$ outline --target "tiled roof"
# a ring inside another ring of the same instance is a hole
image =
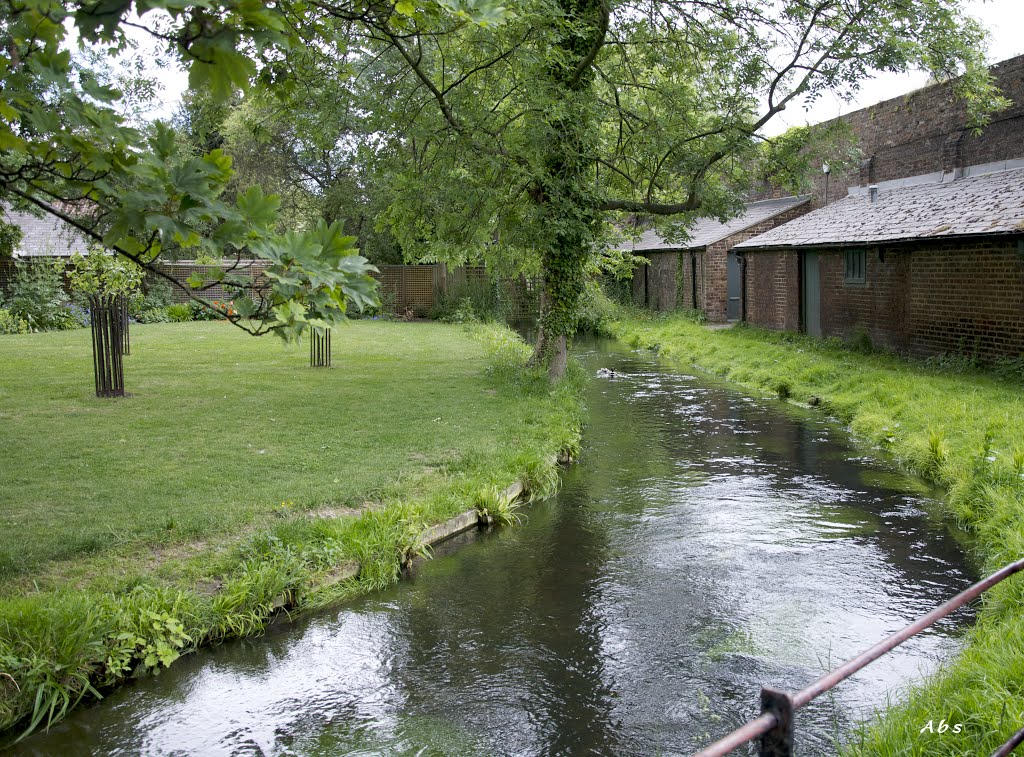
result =
[[[55,217],[48,215],[37,217],[31,214],[12,210],[5,208],[0,208],[4,221],[17,225],[21,228],[23,235],[22,241],[16,248],[14,252],[17,257],[69,257],[76,252],[86,254],[88,250],[88,242],[74,229]]]
[[[689,240],[680,242],[667,242],[655,229],[645,231],[637,242],[631,244],[627,241],[620,249],[632,252],[642,252],[664,250],[682,250],[699,249],[715,243],[810,200],[808,196],[801,196],[761,201],[747,204],[744,213],[723,223],[713,218],[699,218],[688,231]]]
[[[1024,233],[1024,169],[1015,169],[946,182],[879,190],[873,204],[868,194],[852,195],[738,244],[737,248],[770,248],[827,246],[1012,233]]]

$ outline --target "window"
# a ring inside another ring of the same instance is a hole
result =
[[[866,252],[863,248],[854,250],[846,250],[844,254],[845,260],[845,264],[844,283],[866,283]]]

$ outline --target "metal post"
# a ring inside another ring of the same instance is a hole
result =
[[[772,714],[775,718],[775,726],[761,736],[760,757],[792,757],[794,741],[794,704],[791,696],[786,692],[768,687],[763,687],[760,696],[761,700],[762,714]]]
[[[1024,743],[1024,728],[1021,728],[1004,744],[993,752],[991,757],[1006,757],[1012,753],[1020,744]]]
[[[123,355],[130,355],[129,310],[129,301],[127,295],[120,295],[118,299],[119,300],[120,320],[120,324],[123,340]]]

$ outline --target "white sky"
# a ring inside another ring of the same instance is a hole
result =
[[[880,74],[875,78],[862,84],[861,92],[854,101],[846,103],[831,95],[822,95],[809,110],[798,104],[793,104],[762,131],[769,136],[780,133],[792,126],[821,122],[913,91],[927,84],[928,75],[921,71],[901,74]],[[968,12],[979,19],[990,30],[991,36],[988,58],[991,63],[1005,60],[1024,53],[1024,0],[967,0],[965,6]],[[160,107],[149,114],[153,118],[169,118],[174,112],[187,86],[187,77],[182,70],[173,67],[154,71],[154,75],[164,88]]]
[[[881,73],[871,80],[863,83],[859,94],[854,101],[847,103],[832,95],[824,94],[808,109],[794,103],[763,129],[765,136],[776,135],[791,127],[822,122],[919,89],[928,82],[928,74],[921,72],[909,72],[904,74]],[[979,19],[991,34],[987,61],[994,63],[1024,54],[1024,0],[969,0],[965,4],[968,13]]]

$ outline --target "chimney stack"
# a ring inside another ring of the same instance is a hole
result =
[[[873,184],[868,187],[870,201],[873,205],[876,202],[878,194],[878,186]]]

